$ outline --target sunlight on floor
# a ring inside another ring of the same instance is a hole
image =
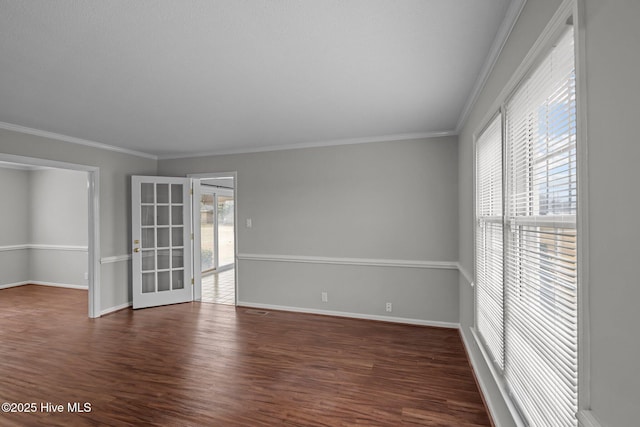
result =
[[[202,302],[235,305],[235,269],[230,269],[219,273],[212,273],[202,277]]]

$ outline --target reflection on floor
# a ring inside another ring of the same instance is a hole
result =
[[[214,303],[231,305],[235,305],[235,273],[233,268],[219,273],[206,274],[202,276],[202,302]]]

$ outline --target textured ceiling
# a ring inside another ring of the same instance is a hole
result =
[[[247,151],[287,146],[454,132],[475,86],[510,2],[506,0],[220,0],[191,1],[69,0],[0,0],[0,122],[41,130],[166,157],[195,153]]]

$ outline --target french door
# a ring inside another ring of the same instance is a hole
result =
[[[132,233],[133,309],[193,301],[192,277],[191,184],[190,178],[132,176]]]

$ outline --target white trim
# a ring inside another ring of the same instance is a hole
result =
[[[201,186],[200,179],[187,175],[191,180],[192,197],[191,201],[192,207],[191,232],[193,237],[192,242],[192,250],[194,254],[191,269],[192,267],[193,293],[193,301],[202,301],[202,260],[201,229],[202,225],[200,209],[201,193]],[[236,220],[234,227],[237,222]],[[235,249],[235,241],[234,246]]]
[[[89,289],[87,285],[68,284],[52,282],[40,281],[35,281],[31,280],[29,281],[25,281],[13,283],[2,285],[0,285],[0,289],[3,289],[15,287],[27,285],[35,285],[55,287],[75,289],[85,290]]]
[[[278,151],[294,149],[323,147],[392,141],[398,141],[429,138],[451,136],[457,135],[456,130],[449,130],[447,131],[399,134],[370,137],[364,137],[323,141],[277,145],[260,147],[238,148],[236,149],[232,148],[202,152],[184,153],[180,153],[168,155],[162,155],[158,156],[158,160],[166,160],[197,157],[223,155]]]
[[[386,322],[417,325],[438,327],[456,329],[460,329],[460,324],[453,322],[447,322],[408,318],[404,318],[387,316],[345,312],[329,310],[323,310],[299,307],[285,306],[258,303],[242,301],[237,301],[237,307],[254,308],[312,314],[369,320],[382,321]]]
[[[578,425],[581,427],[603,427],[594,415],[592,411],[588,410],[582,410],[577,413]]]
[[[61,245],[34,244],[22,244],[20,245],[12,245],[0,246],[0,252],[18,250],[34,249],[39,250],[48,250],[69,251],[88,252],[88,246]]]
[[[100,317],[99,313],[101,305],[101,270],[100,259],[101,253],[100,242],[100,171],[97,169],[89,172],[88,181],[88,244],[89,248],[88,259],[88,316],[92,318]]]
[[[462,265],[458,262],[457,265],[458,270],[468,283],[471,287],[475,287],[473,286],[475,285],[473,280],[472,277]]]
[[[4,289],[21,286],[31,284],[29,283],[33,283],[29,281],[21,281],[23,282],[18,282],[1,285],[0,284],[0,289]]]
[[[465,125],[469,115],[478,100],[480,94],[484,88],[488,79],[492,72],[511,32],[525,5],[526,0],[512,0],[508,8],[497,32],[489,52],[479,74],[471,93],[466,102],[460,115],[456,126],[455,133],[458,134]]]
[[[30,249],[30,245],[26,244],[23,244],[19,245],[10,245],[0,246],[0,252],[11,251],[21,250],[25,250]]]
[[[326,257],[285,255],[249,254],[238,254],[238,260],[253,261],[264,261],[319,264],[347,265],[386,267],[403,267],[410,268],[439,269],[458,270],[458,262],[440,261],[397,260],[391,259],[346,258],[338,257]]]
[[[46,167],[36,166],[25,165],[7,162],[4,162],[0,161],[0,168],[7,169],[17,170],[28,171],[32,171],[45,170],[50,169]]]
[[[22,126],[4,122],[0,122],[0,129],[3,129],[37,136],[71,143],[105,150],[117,152],[150,159],[157,160],[157,156],[151,154],[114,146],[106,144],[88,140],[65,135],[41,130]]]
[[[42,158],[28,157],[10,154],[0,153],[0,161],[17,164],[37,166],[41,167],[63,169],[87,172],[99,171],[98,167],[91,166],[80,164],[70,163],[53,160]]]
[[[125,261],[129,261],[133,258],[131,254],[126,254],[124,255],[119,255],[101,258],[100,260],[100,264],[107,264],[121,262]]]
[[[505,403],[508,408],[513,420],[518,427],[525,427],[526,425],[522,419],[518,410],[511,400],[507,389],[501,376],[497,371],[489,355],[486,351],[474,327],[469,329],[471,332],[477,347],[479,348],[485,363],[488,367],[495,382]],[[488,407],[494,421],[498,427],[501,425],[499,420],[496,416],[495,402],[490,401],[491,396],[488,392],[488,387],[485,379],[478,374],[480,361],[471,350],[468,339],[465,334],[462,327],[460,331],[465,346],[469,355],[472,366]]]
[[[31,249],[40,250],[68,251],[87,252],[88,250],[88,246],[59,245],[35,244],[26,245]]]
[[[468,338],[467,337],[462,326],[459,331],[461,337],[475,377],[480,388],[481,395],[482,394],[490,416],[495,426],[500,427],[502,424],[500,419],[496,415],[497,411],[495,407],[495,403],[488,391],[488,386],[483,376],[479,375],[479,371],[478,366],[479,362],[475,354],[471,349]]]
[[[132,302],[128,302],[123,304],[122,304],[105,309],[100,312],[100,316],[102,316],[131,307],[132,306]]]
[[[589,235],[588,164],[587,105],[586,60],[585,53],[586,49],[585,39],[584,6],[582,0],[574,0],[573,5],[573,15],[575,55],[576,89],[577,96],[576,105],[577,156],[578,176],[578,215],[577,219],[578,247],[578,281],[580,288],[578,296],[578,373],[579,377],[578,402],[578,420],[581,421],[580,414],[586,411],[582,408],[590,408],[591,402],[591,357],[590,331],[589,252]]]
[[[29,281],[28,284],[44,286],[55,287],[75,289],[84,290],[88,290],[88,285],[83,285],[69,284],[53,282],[41,281]]]

